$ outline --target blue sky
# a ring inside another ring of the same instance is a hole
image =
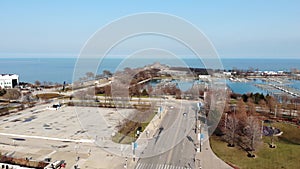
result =
[[[218,0],[204,1],[137,1],[101,1],[51,0],[47,1],[31,0],[0,0],[0,57],[73,57],[77,56],[81,48],[91,35],[100,28],[111,21],[130,14],[145,12],[160,12],[167,13],[178,16],[187,20],[195,25],[207,35],[214,45],[222,58],[247,58],[251,57],[260,58],[300,58],[300,1],[296,0],[291,0],[287,1],[281,0],[254,0],[250,1],[236,0],[216,1]]]

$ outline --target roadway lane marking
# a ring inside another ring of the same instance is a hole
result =
[[[192,169],[188,167],[177,166],[169,164],[158,164],[150,163],[152,164],[146,163],[138,163],[135,168],[136,169]]]
[[[1,133],[0,133],[0,135],[6,136],[17,137],[25,138],[40,139],[48,140],[59,141],[69,142],[84,143],[94,143],[94,140],[83,139],[77,140],[71,139],[67,139],[55,138],[51,137],[37,136],[24,135],[18,134]]]
[[[134,168],[138,169],[141,164],[142,163],[138,163],[136,167]]]
[[[138,163],[141,165],[138,165],[138,167],[136,169],[142,168],[143,163]]]
[[[172,145],[175,145],[175,142],[178,135],[179,131],[181,128],[180,129],[183,120],[184,120],[182,116],[178,116],[180,117],[179,122],[179,124],[174,136],[175,136],[173,140]],[[170,162],[173,155],[174,148],[173,147],[168,155],[167,162],[168,164]],[[185,109],[184,111],[186,111]]]
[[[145,164],[143,163],[142,163],[140,168],[142,168],[140,169],[144,168]]]

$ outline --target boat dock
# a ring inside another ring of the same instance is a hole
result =
[[[274,94],[280,94],[285,93],[291,96],[296,97],[300,97],[300,91],[294,88],[282,85],[268,84],[255,84],[255,86],[262,89],[263,90],[267,91],[267,93]]]

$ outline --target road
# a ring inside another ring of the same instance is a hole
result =
[[[194,131],[192,131],[193,126],[195,123],[195,112],[191,104],[184,103],[181,105],[175,102],[175,105],[170,105],[162,121],[158,131],[154,135],[153,139],[150,139],[147,146],[143,152],[142,151],[142,156],[137,163],[135,169],[173,169],[194,168],[195,149],[194,142],[195,136]],[[186,115],[183,114],[186,113]]]

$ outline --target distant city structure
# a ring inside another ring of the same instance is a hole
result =
[[[3,88],[13,88],[17,85],[19,84],[19,75],[13,74],[0,74],[0,87]]]

